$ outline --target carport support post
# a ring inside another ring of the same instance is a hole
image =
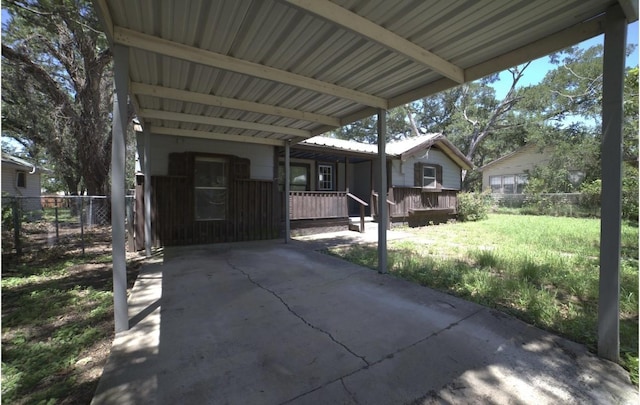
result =
[[[285,233],[285,243],[288,243],[290,239],[290,180],[290,142],[286,140],[285,145],[285,165],[284,194],[284,201]]]
[[[379,178],[378,191],[379,195],[378,202],[379,205],[378,210],[379,215],[378,222],[378,269],[379,273],[387,273],[387,240],[386,229],[388,221],[387,188],[387,182],[386,153],[385,149],[386,143],[386,111],[379,108],[377,120],[378,140],[378,168]]]
[[[129,329],[127,297],[126,292],[127,283],[125,243],[125,140],[127,125],[128,64],[129,54],[128,47],[115,44],[113,48],[115,93],[113,105],[112,156],[111,164],[112,168],[111,202],[112,216],[112,247],[114,310],[115,329],[116,333]]]
[[[602,165],[601,218],[599,290],[598,311],[598,355],[615,362],[619,362],[619,322],[621,227],[622,156],[622,132],[625,55],[627,22],[620,7],[613,7],[606,13],[605,22],[602,117],[603,135],[601,149]]]
[[[151,255],[151,192],[150,154],[150,128],[149,124],[145,124],[143,128],[143,137],[144,143],[143,147],[144,183],[144,221],[145,243],[145,253],[146,257],[150,257]]]

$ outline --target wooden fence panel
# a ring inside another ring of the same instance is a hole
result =
[[[255,240],[277,238],[280,232],[280,224],[277,219],[279,207],[274,207],[273,181],[238,180],[231,183],[229,190],[227,220],[198,221],[194,220],[193,191],[183,176],[153,176],[152,181],[153,189],[152,206],[152,232],[156,245],[166,246]]]

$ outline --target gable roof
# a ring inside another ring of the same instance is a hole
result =
[[[23,159],[16,157],[2,151],[1,157],[2,163],[6,163],[11,164],[20,168],[28,170],[32,172],[33,175],[37,169],[37,167]]]
[[[386,151],[388,156],[398,158],[404,161],[416,154],[435,145],[462,168],[466,170],[472,169],[473,165],[456,146],[451,143],[443,134],[437,133],[432,133],[415,137],[411,137],[396,141],[390,141],[386,146]],[[359,155],[365,155],[374,156],[378,154],[377,145],[363,143],[351,140],[345,140],[318,136],[303,141],[298,145],[321,149],[351,153]]]
[[[498,158],[477,169],[482,172],[482,171],[495,165],[503,162],[513,157],[518,154],[537,147],[537,144],[529,143],[519,148],[512,152]]]

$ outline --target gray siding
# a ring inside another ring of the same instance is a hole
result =
[[[29,211],[41,209],[41,203],[39,198],[41,195],[41,176],[39,171],[33,174],[30,174],[30,168],[18,168],[11,164],[2,164],[1,190],[3,194],[5,193],[12,196],[33,197],[23,201],[23,208]],[[17,171],[21,171],[26,172],[26,188],[17,187]]]
[[[414,164],[419,162],[427,164],[436,164],[442,166],[443,174],[443,188],[448,189],[461,190],[461,170],[459,166],[441,151],[434,149],[430,149],[427,154],[425,150],[403,162],[397,159],[393,159],[392,174],[392,181],[393,186],[404,187],[414,187]]]
[[[272,146],[256,144],[246,144],[234,142],[170,136],[151,134],[152,141],[150,150],[151,158],[150,165],[151,175],[167,175],[168,171],[168,159],[169,153],[176,152],[194,152],[228,154],[250,159],[251,161],[251,179],[260,180],[273,180],[273,157],[274,151]]]

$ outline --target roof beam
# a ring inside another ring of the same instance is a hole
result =
[[[256,137],[211,132],[195,130],[161,127],[153,125],[155,126],[151,126],[151,132],[154,134],[197,138],[237,142],[246,143],[250,143],[277,146],[283,146],[285,141],[276,139]]]
[[[222,118],[166,111],[146,109],[141,109],[138,113],[139,117],[150,119],[165,120],[227,127],[283,134],[306,138],[311,137],[311,132],[299,129],[260,123],[242,121]]]
[[[637,0],[617,0],[623,10],[628,23],[634,22],[638,20],[639,13],[638,2]]]
[[[114,41],[117,43],[160,54],[212,67],[268,80],[349,100],[366,105],[381,108],[387,108],[387,101],[383,98],[361,92],[275,68],[190,46],[171,41],[118,26],[114,26]]]
[[[282,117],[323,124],[336,127],[340,125],[339,119],[329,116],[269,105],[201,93],[139,83],[131,82],[130,89],[134,94],[143,95],[202,104],[216,107],[227,108]]]
[[[494,58],[490,60],[465,69],[465,74],[467,81],[473,81],[493,73],[536,59],[604,33],[603,28],[604,15],[588,21],[578,24],[537,41]],[[448,78],[442,78],[426,85],[389,99],[388,104],[391,109],[454,87],[459,84]],[[361,119],[374,115],[374,109],[366,107],[351,114],[341,119],[341,126],[347,125]],[[320,127],[312,131],[313,135],[318,135],[334,128]]]
[[[288,3],[306,11],[312,13],[344,28],[365,37],[430,68],[431,69],[458,83],[464,83],[465,77],[463,69],[387,29],[348,10],[327,0],[284,0]]]

